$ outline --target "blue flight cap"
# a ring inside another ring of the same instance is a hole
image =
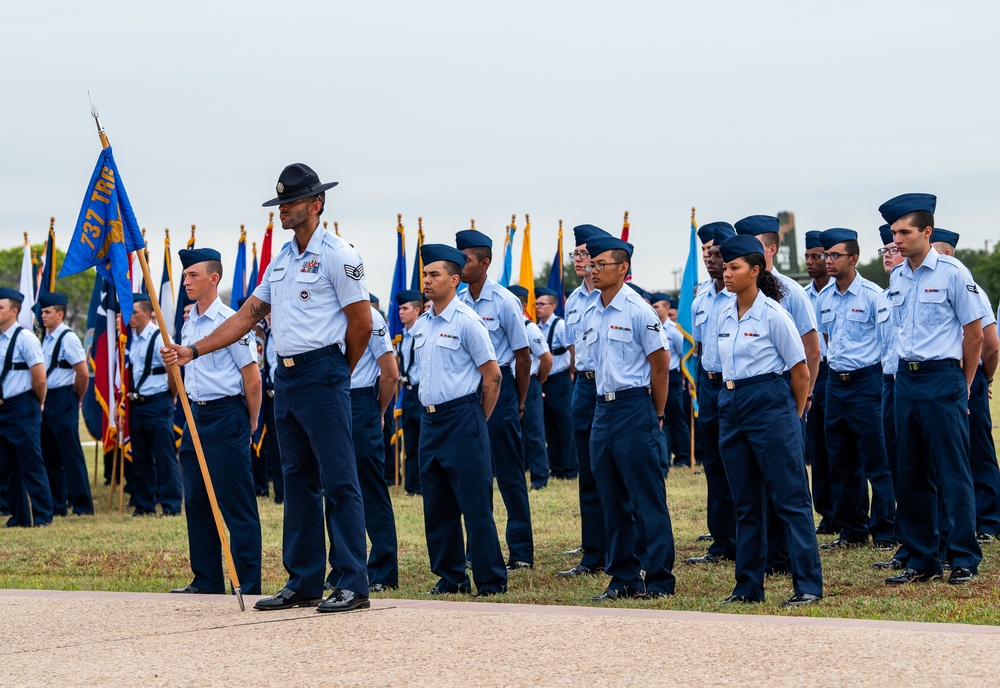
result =
[[[398,306],[407,303],[421,301],[423,294],[418,290],[404,290],[395,294],[395,300]]]
[[[703,225],[697,229],[697,234],[699,239],[702,244],[705,244],[714,241],[714,223],[709,223],[711,224]]]
[[[467,259],[466,254],[456,248],[442,244],[424,244],[420,249],[421,259],[425,267],[433,262],[442,261],[447,261],[455,263],[462,269],[466,263]]]
[[[68,303],[68,295],[56,292],[52,292],[39,295],[39,306],[42,308],[53,306],[66,306]]]
[[[630,287],[643,298],[650,298],[650,293],[645,290],[635,283],[630,281],[630,282],[625,283]]]
[[[901,217],[911,212],[918,211],[926,211],[934,214],[936,207],[936,195],[920,193],[909,193],[892,198],[881,205],[878,210],[887,224],[892,224]]]
[[[842,228],[831,228],[820,233],[820,239],[824,250],[828,250],[837,244],[847,241],[858,241],[858,235],[856,231]]]
[[[889,224],[885,224],[879,227],[879,231],[883,246],[887,245],[894,242],[894,237]]]
[[[24,295],[19,291],[15,289],[7,287],[0,287],[0,299],[11,299],[20,302],[24,302]]]
[[[584,224],[573,227],[575,245],[587,244],[589,240],[598,236],[612,236],[608,232],[594,225],[588,224]]]
[[[626,251],[631,259],[634,248],[632,244],[610,235],[605,236],[596,236],[591,238],[587,243],[587,248],[592,258],[610,250],[617,249]]]
[[[550,296],[558,300],[558,294],[553,290],[546,287],[535,287],[534,292],[536,298],[540,296]]]
[[[955,248],[959,240],[959,234],[955,232],[941,228],[935,227],[932,234],[931,242],[943,242],[948,244]]]
[[[485,234],[477,230],[468,229],[460,231],[456,233],[456,246],[459,250],[477,247],[483,247],[492,248],[492,240]]]
[[[703,245],[711,241],[718,245],[723,240],[729,236],[735,235],[735,231],[731,224],[724,222],[712,222],[701,226],[698,230],[698,235]],[[719,239],[717,235],[720,229],[727,233],[723,239]]]
[[[182,249],[178,251],[178,255],[181,261],[183,268],[187,268],[199,263],[212,260],[221,262],[221,255],[218,251],[208,248],[198,248],[196,249]]]
[[[649,294],[650,302],[652,305],[658,302],[665,301],[669,302],[672,300],[668,294],[660,292],[656,292]]]
[[[519,298],[528,296],[528,289],[518,284],[514,284],[507,287],[508,291],[509,291],[516,296],[520,297]]]
[[[669,300],[670,308],[675,309],[677,309],[679,304],[678,300],[674,298],[670,298]]]
[[[132,298],[134,304],[141,301],[151,301],[149,294],[143,293],[133,293]]]
[[[735,223],[734,227],[737,235],[749,235],[756,236],[766,233],[779,233],[779,220],[776,216],[760,215],[752,215],[744,218]]]
[[[823,232],[814,230],[805,232],[805,246],[806,250],[820,248],[824,248],[820,237]]]
[[[371,304],[378,306],[380,302],[378,298],[378,297],[373,294],[369,293],[369,300]]]
[[[756,253],[763,256],[763,248],[760,242],[752,235],[748,235],[744,234],[735,236],[725,240],[720,246],[720,250],[724,261],[729,262],[738,258],[751,254]]]

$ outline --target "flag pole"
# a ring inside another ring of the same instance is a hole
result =
[[[695,433],[696,429],[695,424],[695,415],[694,411],[695,405],[695,400],[694,387],[688,384],[691,400],[689,418],[690,446],[690,469],[692,476],[695,472],[696,459],[695,452]],[[696,208],[692,205],[691,212],[691,221],[693,226],[695,219]],[[686,366],[682,356],[682,367]],[[679,294],[678,296],[678,306],[679,304]]]
[[[245,606],[237,573],[226,532],[226,527],[220,511],[200,440],[179,368],[175,365],[166,366],[174,380],[182,406],[213,514],[231,583],[241,611],[245,611]],[[160,333],[165,346],[170,346],[171,340],[156,294],[155,287],[144,252],[140,250],[135,252],[138,257],[143,276],[157,320],[161,323]],[[105,149],[111,146],[99,120],[99,116],[92,102],[91,113],[95,120],[102,146]]]

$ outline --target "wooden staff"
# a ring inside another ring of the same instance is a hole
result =
[[[220,511],[200,440],[182,378],[179,367],[175,365],[166,366],[174,380],[182,406],[213,514],[231,583],[241,611],[245,611],[245,606],[235,565],[226,532],[226,527]],[[143,276],[157,320],[161,324],[160,331],[164,346],[170,346],[171,342],[166,321],[161,311],[154,285],[144,251],[134,251],[138,258]],[[91,113],[95,120],[103,149],[111,145],[99,120],[98,113],[92,104]]]

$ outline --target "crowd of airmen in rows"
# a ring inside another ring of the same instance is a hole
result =
[[[255,603],[259,611],[314,605],[323,613],[367,608],[370,594],[399,586],[396,529],[387,482],[383,429],[387,408],[401,394],[406,492],[422,495],[428,556],[437,581],[429,593],[503,594],[511,571],[535,565],[528,489],[543,489],[549,477],[579,478],[581,561],[558,576],[609,575],[609,584],[593,601],[674,595],[674,540],[664,487],[670,459],[689,460],[680,367],[681,338],[667,297],[626,286],[634,246],[592,225],[577,225],[572,260],[582,283],[566,298],[565,319],[555,316],[556,293],[536,288],[537,323],[524,316],[525,289],[501,287],[488,277],[493,242],[476,229],[457,232],[455,245],[423,245],[423,290],[395,294],[404,337],[394,349],[383,316],[371,305],[362,260],[352,246],[318,226],[328,188],[308,166],[295,163],[281,172],[275,199],[283,228],[295,232],[237,312],[219,300],[220,254],[210,248],[180,251],[187,294],[195,302],[184,324],[181,342],[161,349],[148,297],[134,296],[130,427],[134,458],[129,481],[134,514],[186,514],[193,576],[184,593],[225,593],[222,551],[189,429],[183,433],[179,466],[174,453],[172,365],[180,365],[244,593],[261,594],[261,533],[249,439],[263,410],[265,451],[284,509],[282,559],[289,578],[280,592]],[[806,260],[812,283],[805,289],[773,268],[779,241],[777,217],[760,215],[704,225],[698,231],[709,279],[699,286],[691,310],[698,356],[696,428],[707,487],[708,552],[686,561],[693,566],[735,560],[735,586],[726,603],[763,601],[765,574],[790,573],[795,591],[786,606],[813,604],[824,594],[819,550],[865,546],[893,553],[875,566],[895,571],[886,584],[928,581],[950,568],[949,584],[966,583],[979,572],[981,545],[1000,533],[1000,474],[992,441],[988,397],[998,351],[996,323],[985,295],[953,254],[958,235],[933,227],[934,196],[908,193],[883,204],[880,240],[891,287],[883,290],[857,273],[859,234],[846,228],[807,233]],[[42,304],[43,342],[16,327],[21,294],[0,287],[0,508],[12,514],[7,526],[46,525],[55,514],[93,512],[76,423],[88,372],[80,340],[62,322],[67,301],[57,293]],[[505,560],[491,507],[494,478],[507,511]],[[263,362],[258,366],[253,330],[263,339]],[[838,535],[820,547],[816,534]],[[811,492],[805,462],[813,466]]]

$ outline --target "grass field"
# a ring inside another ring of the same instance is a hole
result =
[[[792,594],[790,577],[768,578],[766,602],[760,605],[718,605],[732,590],[734,565],[688,566],[682,560],[704,553],[706,543],[695,543],[696,535],[705,532],[705,477],[686,470],[673,470],[666,485],[677,550],[677,596],[648,602],[618,601],[618,606],[756,614],[780,614],[1000,625],[1000,544],[986,545],[979,577],[969,585],[952,587],[942,581],[889,589],[883,584],[884,574],[870,566],[887,555],[869,548],[821,553],[826,593],[822,603],[798,610],[784,610],[779,604]],[[0,588],[163,592],[190,582],[185,518],[132,518],[128,508],[123,516],[108,508],[108,487],[94,486],[96,516],[59,518],[47,529],[0,529]],[[535,568],[511,573],[508,594],[489,600],[516,603],[582,605],[606,586],[606,576],[563,581],[554,574],[578,561],[561,553],[579,546],[577,481],[552,481],[545,490],[530,492],[536,557]],[[437,579],[430,573],[423,532],[422,499],[403,496],[393,496],[399,541],[400,589],[382,597],[416,598],[431,588]],[[266,595],[279,590],[286,578],[281,563],[281,507],[262,497],[259,502],[263,533],[263,587]],[[502,535],[505,516],[498,493],[495,500],[497,525]],[[93,447],[87,449],[88,461],[93,461]],[[443,599],[469,599],[465,596],[447,596]]]

